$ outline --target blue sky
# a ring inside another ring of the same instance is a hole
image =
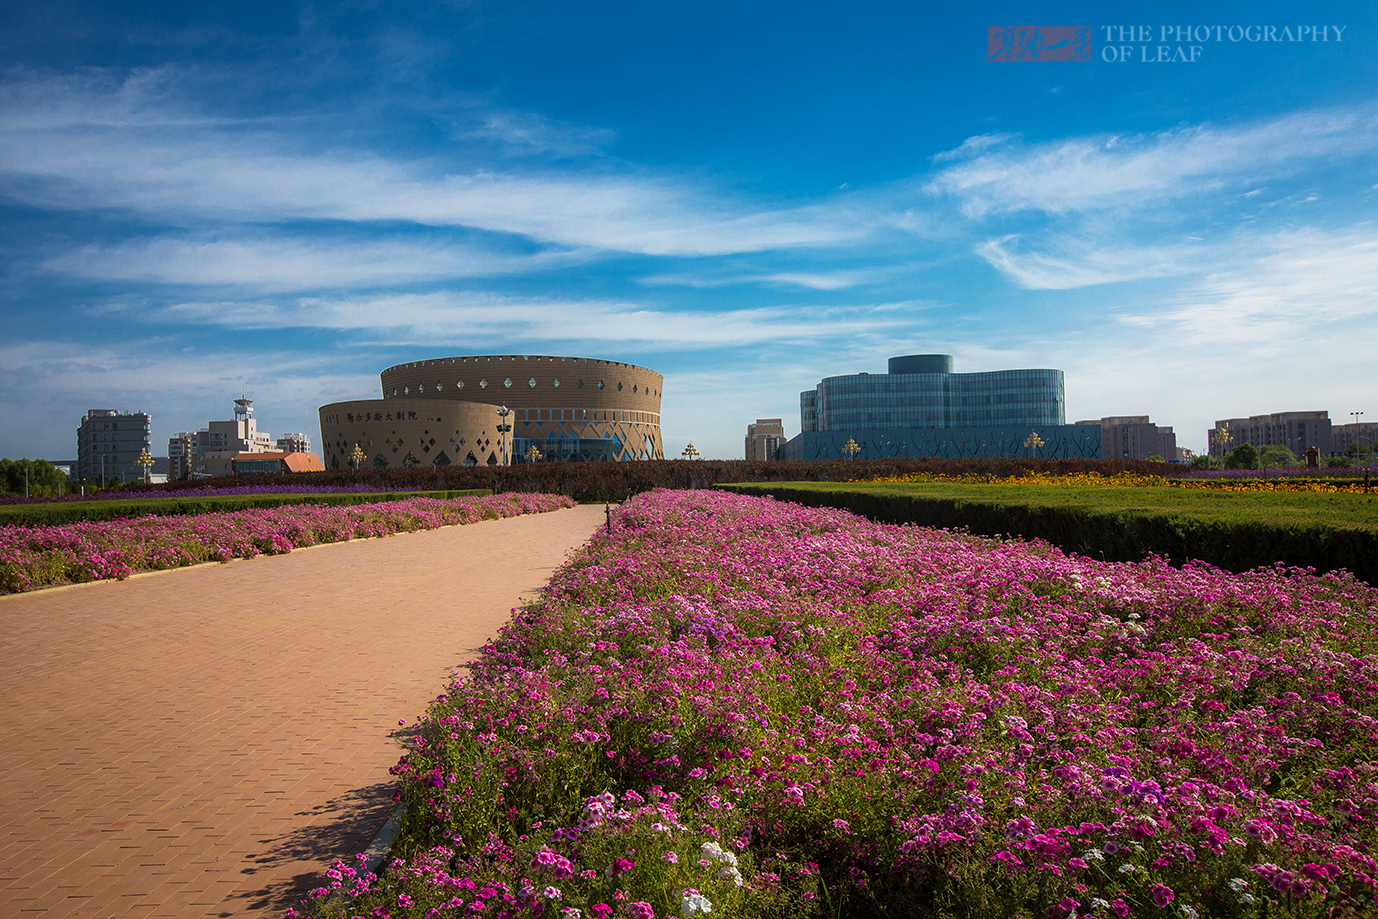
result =
[[[318,432],[319,404],[378,395],[378,371],[400,361],[472,353],[562,354],[627,360],[663,372],[666,454],[677,454],[690,438],[706,457],[739,457],[747,422],[780,415],[798,433],[798,394],[826,375],[883,370],[889,355],[952,352],[960,372],[1047,366],[1066,371],[1068,420],[1146,413],[1199,452],[1214,418],[1325,408],[1335,422],[1378,419],[1378,10],[1370,3],[833,4],[781,3],[97,3],[18,0],[0,8],[0,456],[73,457],[80,414],[93,407],[150,411],[155,444],[228,415],[241,389],[254,399],[262,430]],[[1091,62],[986,63],[988,25],[1092,25]],[[1142,63],[1160,46],[1200,45],[1195,63]],[[1105,28],[1148,26],[1124,62]],[[1204,42],[1161,39],[1163,26],[1219,26]],[[1272,28],[1281,41],[1230,41],[1230,26]]]

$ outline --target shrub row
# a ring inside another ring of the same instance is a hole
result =
[[[85,501],[10,505],[0,508],[0,525],[19,526],[50,526],[83,521],[94,522],[154,516],[185,516],[302,504],[345,506],[397,501],[415,497],[442,499],[489,493],[487,488],[403,493],[398,492],[197,496],[193,493],[169,496],[146,493],[140,496],[104,501]]]
[[[1177,566],[1197,558],[1229,571],[1240,572],[1277,563],[1324,572],[1345,569],[1369,583],[1378,585],[1378,531],[1327,526],[1247,521],[1202,520],[1185,515],[1156,514],[1133,510],[1102,511],[899,494],[876,494],[842,490],[807,490],[782,486],[745,484],[726,487],[745,494],[768,495],[808,506],[841,508],[882,523],[907,523],[946,529],[964,529],[979,535],[1014,535],[1045,540],[1069,552],[1106,561],[1139,561],[1150,555],[1164,556]]]
[[[333,486],[363,483],[379,490],[492,489],[498,492],[534,492],[561,493],[585,502],[617,501],[656,488],[701,488],[728,482],[759,481],[850,481],[926,473],[938,475],[984,475],[1002,477],[1033,474],[1062,475],[1095,471],[1107,476],[1122,473],[1184,475],[1188,469],[1167,464],[1128,461],[975,458],[966,459],[923,458],[818,462],[807,461],[669,460],[616,463],[576,463],[558,462],[502,467],[431,467],[348,470],[293,474],[266,474],[208,479],[152,486],[134,485],[130,489],[160,493],[239,485],[270,486],[314,484]]]

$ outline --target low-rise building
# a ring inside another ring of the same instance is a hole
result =
[[[753,424],[749,424],[745,440],[745,459],[749,461],[770,460],[777,459],[780,447],[786,442],[782,418],[774,419],[759,419]]]
[[[234,457],[231,462],[232,473],[238,475],[261,473],[311,472],[324,471],[324,466],[317,454],[306,452],[272,452],[244,452]]]
[[[1327,411],[1302,411],[1277,413],[1239,418],[1217,420],[1213,429],[1207,432],[1208,449],[1213,454],[1219,456],[1244,443],[1260,448],[1271,445],[1284,446],[1296,456],[1304,456],[1308,448],[1315,447],[1321,455],[1332,453],[1333,447],[1332,425]]]
[[[235,400],[234,419],[227,421],[213,421],[196,433],[195,449],[198,474],[210,476],[229,475],[233,473],[233,461],[240,453],[259,453],[271,451],[275,442],[270,434],[258,431],[253,415],[252,400],[243,397]]]
[[[1367,454],[1373,452],[1378,441],[1378,422],[1361,422],[1332,426],[1332,453],[1343,454],[1349,451],[1351,444],[1355,445],[1358,452]]]
[[[91,409],[83,417],[77,432],[78,444],[77,477],[123,482],[143,479],[145,468],[137,464],[140,455],[149,450],[151,443],[151,416],[143,412],[123,412],[112,409]]]
[[[1110,416],[1095,420],[1076,421],[1076,425],[1098,425],[1101,429],[1101,459],[1144,460],[1151,456],[1156,456],[1170,462],[1180,462],[1174,429],[1153,424],[1148,415],[1140,416]]]
[[[294,453],[311,453],[311,447],[310,436],[304,433],[286,433],[277,438],[274,449],[279,452]]]
[[[181,432],[168,440],[168,476],[172,481],[189,479],[196,470],[196,454],[197,438],[195,433]]]

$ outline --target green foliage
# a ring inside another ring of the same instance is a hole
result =
[[[1212,459],[1209,454],[1205,454],[1194,457],[1190,464],[1190,468],[1195,469],[1201,469],[1210,468],[1212,463]]]
[[[1163,456],[1154,454],[1156,455],[1150,455],[1144,458],[1144,462],[1155,463],[1165,463],[1166,461]]]
[[[1264,468],[1285,468],[1296,464],[1296,456],[1284,445],[1265,445],[1259,450],[1260,458]]]
[[[1234,448],[1226,457],[1224,463],[1226,469],[1251,469],[1258,468],[1259,456],[1258,450],[1250,444],[1244,443]]]
[[[28,476],[28,495],[33,496],[55,496],[59,494],[59,488],[67,482],[67,475],[45,460],[12,460],[5,458],[0,460],[0,494],[25,495],[26,471]],[[70,493],[70,489],[63,488],[66,493]]]
[[[1378,507],[1370,494],[1235,492],[1211,489],[929,484],[831,484],[798,482],[785,485],[745,484],[726,486],[734,491],[771,496],[811,506],[839,507],[884,523],[907,523],[993,535],[1007,534],[1043,539],[1070,552],[1111,561],[1139,561],[1149,555],[1162,555],[1177,565],[1196,558],[1235,572],[1278,563],[1326,572],[1344,568],[1367,582],[1378,585]]]

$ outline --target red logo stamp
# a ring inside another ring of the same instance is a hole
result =
[[[988,26],[988,39],[987,62],[1068,61],[1090,61],[1092,54],[1092,26]]]

